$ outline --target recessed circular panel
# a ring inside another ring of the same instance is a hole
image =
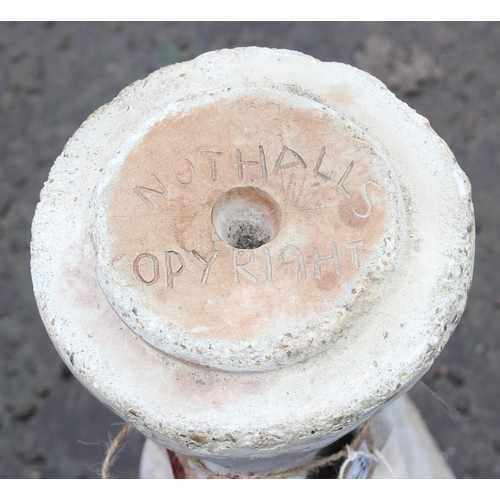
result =
[[[297,362],[326,349],[342,330],[348,308],[352,308],[360,294],[366,294],[373,276],[380,280],[384,271],[392,266],[397,236],[398,192],[386,161],[360,129],[330,109],[310,99],[273,91],[232,89],[177,101],[126,137],[102,173],[93,204],[93,239],[97,255],[99,281],[109,301],[127,324],[149,343],[165,352],[199,364],[235,370],[261,370]],[[319,323],[324,324],[320,336],[315,329]]]

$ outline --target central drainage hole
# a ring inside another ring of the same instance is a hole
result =
[[[212,210],[212,222],[219,237],[230,246],[240,249],[255,249],[269,242],[279,231],[281,219],[281,212],[276,202],[264,191],[258,188],[250,187],[238,187],[225,192],[217,201]]]

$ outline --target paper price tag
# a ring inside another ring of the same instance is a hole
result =
[[[363,456],[358,456],[353,462],[346,476],[346,479],[366,479],[368,476],[374,461],[371,457]],[[364,440],[360,447],[357,451],[366,453],[370,453],[369,448]]]

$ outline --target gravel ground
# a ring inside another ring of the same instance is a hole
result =
[[[498,388],[500,369],[500,281],[497,274],[500,267],[500,145],[500,23],[236,23],[7,23],[0,25],[0,478],[96,478],[102,462],[109,434],[117,434],[121,420],[87,393],[60,360],[41,323],[33,296],[29,268],[30,225],[40,191],[54,161],[69,138],[90,113],[116,96],[123,87],[164,65],[193,58],[204,52],[227,47],[252,45],[294,49],[326,61],[341,61],[361,68],[380,78],[397,96],[430,120],[434,129],[447,142],[472,183],[477,225],[477,242],[475,274],[466,312],[454,335],[427,375],[410,393],[419,408],[457,478],[500,478],[500,400]],[[137,432],[130,437],[112,473],[123,478],[136,478],[143,438]]]

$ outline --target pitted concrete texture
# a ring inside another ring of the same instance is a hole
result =
[[[497,415],[500,411],[496,384],[484,382],[498,380],[498,323],[500,288],[494,269],[499,267],[500,234],[498,228],[499,149],[495,146],[500,133],[498,99],[500,32],[496,23],[1,23],[0,28],[0,101],[2,109],[0,187],[0,246],[2,255],[0,278],[0,366],[3,374],[0,378],[0,477],[96,477],[109,433],[116,434],[119,419],[78,384],[49,341],[35,307],[29,273],[30,222],[49,169],[71,135],[96,108],[112,100],[122,88],[165,65],[193,58],[204,52],[225,47],[257,45],[298,50],[324,61],[341,61],[364,69],[382,80],[397,96],[430,120],[432,126],[447,143],[471,181],[477,226],[477,247],[474,279],[465,314],[448,344],[424,378],[411,392],[441,450],[441,458],[453,468],[457,477],[500,477],[500,438]],[[130,439],[111,473],[123,477],[137,477],[141,443],[138,437]],[[177,172],[181,182],[189,181],[189,166],[183,159]],[[187,377],[179,382],[179,390],[201,386]],[[200,156],[207,170],[211,176],[211,157]],[[161,190],[151,176],[145,187]],[[68,362],[78,362],[78,352],[68,354]],[[252,158],[242,156],[242,160],[260,161],[258,149]],[[372,185],[367,188],[369,198],[378,193]],[[73,271],[78,272],[80,262],[74,262]]]
[[[52,167],[32,222],[31,267],[36,300],[49,335],[71,371],[98,398],[147,436],[175,452],[214,463],[236,475],[288,469],[309,460],[311,455],[352,430],[418,381],[444,346],[463,313],[471,279],[474,250],[474,223],[469,183],[444,141],[435,134],[426,120],[392,95],[378,79],[349,65],[321,61],[295,51],[250,47],[206,53],[191,61],[166,67],[125,88],[111,103],[98,109],[76,132]],[[233,173],[223,180],[221,164],[211,163],[211,176],[202,176],[192,154],[200,152],[232,156]],[[198,276],[194,264],[204,246],[212,261],[220,254],[219,266]],[[187,161],[190,178],[181,178],[168,156]],[[149,171],[159,191],[140,184],[140,177]],[[341,279],[321,281],[327,263]],[[258,144],[259,160],[244,160],[254,145]],[[320,152],[313,169],[308,168],[312,147]],[[272,173],[268,171],[266,157],[276,156]],[[258,266],[265,268],[265,279],[259,278]],[[164,180],[169,166],[174,179]],[[164,202],[156,208],[153,194]],[[141,263],[149,261],[149,276]]]

